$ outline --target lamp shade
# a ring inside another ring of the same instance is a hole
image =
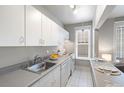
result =
[[[110,54],[102,54],[102,58],[107,61],[112,61],[112,55]]]

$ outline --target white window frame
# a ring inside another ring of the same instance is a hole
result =
[[[76,59],[85,60],[90,60],[91,58],[91,25],[89,25],[87,26],[76,27],[75,30],[75,51]],[[88,57],[79,57],[78,54],[78,31],[76,30],[86,29],[84,28],[89,28],[90,30],[88,33]]]
[[[117,40],[116,34],[117,35],[117,31],[116,30],[117,30],[117,27],[124,27],[124,21],[117,21],[117,22],[114,22],[114,40],[113,40],[113,52],[114,52],[114,55],[113,56],[114,56],[114,61],[116,61],[116,57],[117,57],[117,49],[116,49],[116,46],[117,46],[117,41],[116,40]],[[120,51],[121,53],[120,54],[122,55],[122,51],[121,51],[121,48]],[[121,43],[121,45],[120,45],[122,47],[122,43]],[[122,37],[122,34],[121,34],[121,37]],[[122,42],[122,41],[121,41]]]

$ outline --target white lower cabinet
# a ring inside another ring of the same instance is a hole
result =
[[[72,59],[72,64],[71,66],[72,70],[72,74],[74,72],[75,68],[75,61],[76,60]]]
[[[65,87],[67,83],[70,76],[70,58],[67,60],[62,64],[61,65],[61,87]]]
[[[38,81],[34,84],[33,83],[32,87],[60,87],[60,66],[59,66],[53,70],[43,77]]]
[[[32,87],[66,87],[66,85],[69,79],[71,70],[73,69],[74,71],[74,65],[75,65],[71,58],[69,58],[61,64],[53,70],[48,73],[48,74],[43,77],[31,86]]]
[[[75,59],[71,58],[70,57],[70,62],[71,70],[71,74],[74,72],[75,68]]]

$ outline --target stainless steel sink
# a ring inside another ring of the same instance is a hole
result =
[[[45,62],[41,62],[43,63],[38,63],[28,67],[24,68],[24,70],[36,73],[40,74],[42,72],[54,66],[55,64],[56,63]]]

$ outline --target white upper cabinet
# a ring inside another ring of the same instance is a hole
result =
[[[52,43],[50,44],[57,46],[59,41],[59,27],[56,23],[52,21],[52,34],[51,32],[52,36]]]
[[[61,27],[59,27],[59,44],[63,45],[65,40],[69,40],[69,32],[65,30]]]
[[[62,28],[60,26],[59,29],[59,45],[65,44],[64,43],[64,33]]]
[[[21,5],[17,6],[13,5],[15,6],[0,6],[0,46],[55,46],[60,45],[58,44],[65,42],[63,41],[69,38],[69,36],[68,32],[63,29],[63,28],[58,25],[53,21],[47,17],[35,8],[32,6],[23,6]]]
[[[64,36],[64,40],[69,40],[69,32],[64,29],[63,32]]]
[[[54,22],[44,15],[42,13],[42,46],[57,46],[58,45],[59,37],[59,32],[58,25]]]
[[[41,36],[42,38],[41,43],[42,41],[42,46],[48,46],[49,44],[48,40],[49,42],[49,38],[51,38],[51,37],[50,33],[51,35],[50,31],[50,23],[48,22],[48,18],[44,15],[42,13],[41,19],[42,17],[41,21],[42,21],[41,27],[42,25],[42,31],[41,29],[42,35]]]
[[[0,46],[24,46],[25,44],[24,29],[24,6],[20,5],[18,6],[12,5],[14,6],[10,5],[11,6],[3,5],[5,6],[0,6]]]
[[[41,39],[41,12],[36,9],[32,6],[26,6],[26,46],[41,46],[41,42],[42,44]]]

